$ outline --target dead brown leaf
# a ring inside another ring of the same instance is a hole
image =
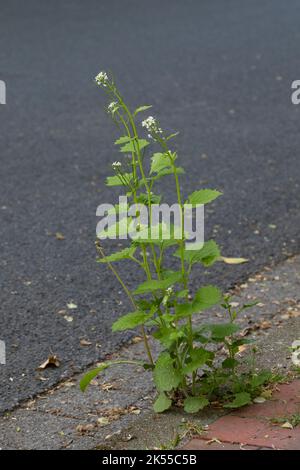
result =
[[[51,355],[36,369],[39,370],[44,370],[49,367],[58,367],[60,366],[60,362],[57,356],[55,355]]]
[[[88,346],[92,345],[92,342],[89,341],[85,339],[81,339],[80,341],[80,345],[83,346]]]
[[[97,421],[98,425],[103,426],[105,426],[109,424],[109,419],[106,417],[99,417]]]
[[[55,234],[55,238],[58,240],[65,240],[65,236],[60,232],[56,232]]]
[[[118,390],[120,388],[116,382],[112,383],[106,382],[100,384],[100,388],[104,391],[114,390]]]
[[[142,337],[138,336],[137,336],[133,338],[132,338],[131,342],[135,344],[136,344],[142,341],[143,340]]]
[[[248,345],[243,344],[245,345],[240,345],[238,348],[238,352],[241,353],[242,353],[247,349]]]
[[[267,329],[271,328],[272,324],[270,321],[264,320],[266,321],[263,321],[257,326],[262,329]]]
[[[81,424],[76,427],[76,431],[81,434],[85,434],[87,432],[94,430],[95,426],[94,424],[89,424],[83,425]]]
[[[67,310],[63,309],[62,309],[56,312],[58,313],[56,314],[63,315],[67,314]]]
[[[282,428],[291,429],[293,429],[293,425],[289,422],[287,421],[281,425]]]

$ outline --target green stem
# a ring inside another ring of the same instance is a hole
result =
[[[125,284],[117,271],[112,264],[113,263],[107,262],[107,264],[110,269],[113,273],[119,282],[128,297],[132,304],[135,310],[137,310],[137,306],[136,305],[133,297],[130,291]],[[151,351],[145,330],[144,325],[142,325],[141,328],[142,335],[146,351],[151,365],[154,365],[154,363]],[[96,248],[97,252],[101,255],[102,258],[105,258],[105,254],[99,242],[97,240],[96,243]]]

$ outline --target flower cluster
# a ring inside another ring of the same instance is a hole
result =
[[[117,110],[118,110],[119,106],[117,102],[114,101],[112,102],[108,105],[108,109],[107,107],[109,113],[113,115]]]
[[[143,121],[142,122],[142,127],[147,128],[145,129],[149,132],[148,137],[152,137],[158,134],[162,134],[162,130],[159,126],[157,121],[153,116],[149,116],[148,118]]]
[[[120,169],[121,165],[122,166],[121,162],[117,161],[116,161],[112,164],[112,168],[115,170]]]
[[[96,83],[100,86],[106,87],[108,84],[108,80],[109,82],[108,76],[106,72],[100,72],[95,78]]]

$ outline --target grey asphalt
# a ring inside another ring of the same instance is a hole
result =
[[[224,194],[206,214],[206,237],[214,236],[227,256],[243,256],[251,259],[248,264],[236,267],[219,266],[209,275],[199,268],[194,277],[197,282],[215,282],[224,289],[259,270],[299,251],[299,205],[300,147],[299,118],[300,107],[291,103],[291,82],[299,78],[300,3],[296,1],[262,0],[141,1],[133,0],[88,1],[0,0],[0,78],[7,84],[7,105],[0,105],[0,156],[1,166],[0,211],[1,268],[0,339],[5,340],[7,348],[7,366],[0,365],[0,409],[4,410],[49,387],[61,379],[104,357],[128,339],[128,335],[111,334],[111,322],[130,308],[111,274],[95,263],[94,243],[97,205],[103,202],[115,202],[117,194],[103,186],[104,177],[111,173],[110,164],[119,157],[112,143],[118,133],[102,110],[105,100],[102,93],[92,84],[92,79],[99,70],[112,70],[124,95],[132,106],[151,103],[163,127],[181,131],[176,144],[187,173],[181,180],[188,193],[201,187],[213,187],[223,190]],[[40,374],[35,369],[52,352],[61,359],[61,367]],[[135,270],[125,265],[121,270],[129,285],[134,286],[139,279]],[[79,307],[66,313],[74,319],[70,323],[60,313],[71,300]],[[165,180],[166,201],[172,199],[171,185]],[[80,346],[81,337],[93,342],[88,348]],[[55,232],[61,232],[66,239],[57,241]]]

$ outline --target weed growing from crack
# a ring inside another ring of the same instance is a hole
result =
[[[139,135],[137,119],[151,106],[141,106],[132,112],[124,100],[112,77],[101,71],[94,80],[106,92],[110,100],[107,111],[122,132],[116,143],[124,157],[122,161],[115,161],[112,165],[114,175],[107,178],[107,185],[114,188],[121,187],[127,198],[134,204],[145,204],[151,215],[154,204],[160,203],[162,196],[157,188],[160,180],[169,177],[173,178],[181,222],[179,233],[171,226],[159,223],[157,227],[159,236],[155,239],[140,221],[141,214],[136,211],[138,237],[131,241],[130,246],[116,253],[106,255],[102,243],[97,239],[96,246],[99,263],[105,263],[120,283],[132,306],[132,311],[118,319],[113,325],[113,332],[140,328],[147,357],[147,362],[127,360],[108,361],[86,374],[80,384],[84,391],[92,379],[106,368],[116,364],[139,364],[152,372],[158,395],[154,405],[155,412],[163,412],[175,404],[182,404],[186,412],[196,413],[215,400],[221,400],[227,408],[236,408],[250,403],[264,384],[270,379],[270,372],[240,374],[236,371],[239,364],[238,353],[249,341],[239,335],[239,328],[236,319],[244,310],[254,305],[250,304],[235,309],[228,296],[224,298],[218,287],[210,285],[200,287],[192,298],[189,292],[192,268],[198,263],[207,269],[217,262],[236,264],[247,261],[242,258],[224,258],[215,240],[208,240],[196,249],[188,249],[186,245],[186,234],[184,224],[184,204],[188,203],[193,210],[210,203],[222,194],[214,189],[199,189],[184,197],[179,177],[185,171],[177,164],[178,156],[171,143],[176,134],[167,134],[153,116],[141,120],[141,127],[147,132],[147,139]],[[133,292],[127,287],[114,264],[123,260],[130,260],[145,274],[145,280]],[[193,326],[192,317],[216,305],[221,305],[227,313],[227,323],[207,323],[200,326]],[[162,345],[162,351],[155,361],[148,340],[147,331]],[[126,217],[115,224],[116,233],[127,233],[133,217]],[[168,269],[165,262],[171,257],[178,262],[178,268]],[[147,161],[146,153],[152,143],[156,150]],[[220,364],[220,346],[225,356]],[[122,213],[124,208],[116,206],[117,213]],[[170,235],[167,240],[163,235],[166,229]]]

